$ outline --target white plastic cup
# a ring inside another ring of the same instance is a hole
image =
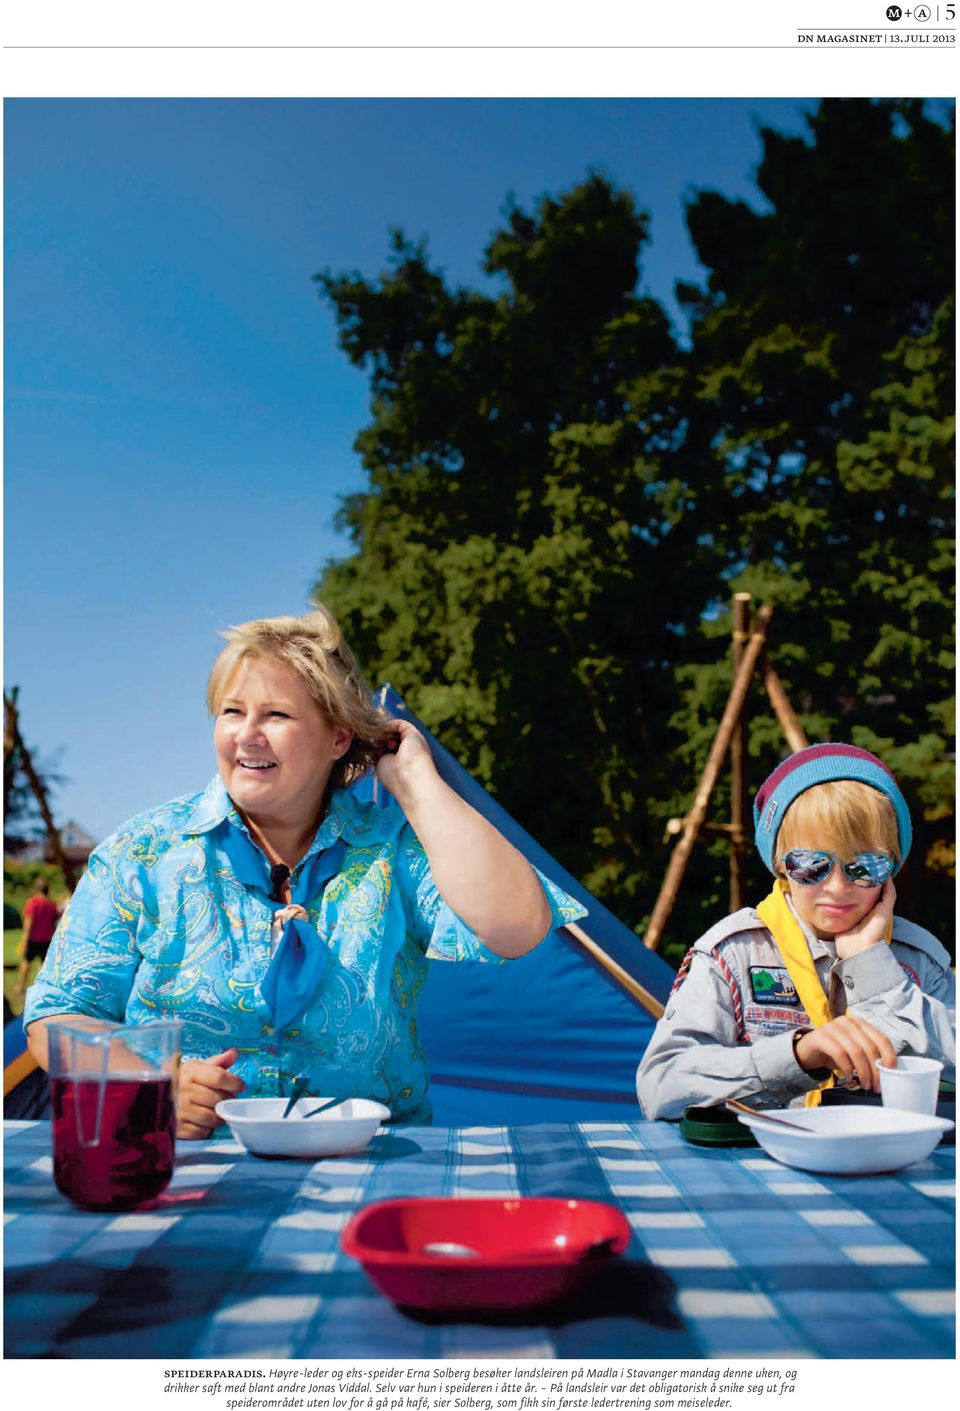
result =
[[[934,1115],[936,1111],[940,1076],[943,1066],[939,1061],[923,1057],[909,1056],[900,1056],[894,1069],[877,1064],[880,1077],[882,1102],[884,1106],[923,1114]]]

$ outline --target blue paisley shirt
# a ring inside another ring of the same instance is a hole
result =
[[[64,1013],[81,1013],[117,1022],[138,1023],[167,1018],[183,1020],[182,1056],[202,1059],[236,1046],[245,1097],[287,1094],[295,1076],[309,1074],[311,1093],[368,1096],[389,1106],[394,1121],[430,1122],[427,1061],[417,1033],[417,998],[428,973],[428,957],[499,961],[451,911],[434,886],[425,851],[396,803],[385,809],[337,789],[313,843],[290,877],[291,899],[303,907],[331,955],[319,991],[297,1024],[277,1032],[260,987],[272,960],[271,926],[274,913],[268,864],[217,776],[204,792],[179,798],[131,819],[94,851],[27,998],[23,1023]],[[580,905],[541,875],[555,927],[586,914]],[[340,868],[331,879],[328,849],[345,845]]]

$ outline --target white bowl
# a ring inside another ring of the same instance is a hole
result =
[[[282,1118],[288,1099],[253,1098],[224,1100],[217,1104],[215,1111],[228,1124],[233,1136],[254,1155],[312,1158],[353,1153],[363,1149],[372,1138],[381,1122],[391,1117],[389,1109],[378,1102],[357,1098],[348,1099],[314,1117],[304,1116],[328,1099],[310,1096],[301,1099],[286,1119]]]
[[[738,1112],[739,1121],[750,1127],[760,1145],[770,1156],[788,1166],[824,1174],[867,1174],[892,1171],[921,1160],[931,1153],[943,1135],[955,1125],[950,1120],[905,1111],[866,1105],[851,1104],[833,1107],[774,1109],[785,1117],[808,1128],[804,1133],[774,1121],[764,1122],[761,1118]]]

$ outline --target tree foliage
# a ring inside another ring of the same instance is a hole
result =
[[[687,218],[701,259],[710,271],[704,290],[684,290],[692,321],[691,402],[702,454],[697,504],[724,549],[723,580],[779,607],[774,629],[777,664],[812,738],[850,739],[884,756],[908,791],[918,825],[918,864],[905,873],[901,889],[910,912],[949,931],[953,794],[953,359],[953,134],[925,115],[921,104],[859,101],[822,103],[803,139],[766,132],[757,183],[769,206],[761,214],[709,192],[692,201]],[[698,759],[728,680],[710,634],[727,626],[724,617],[705,627],[677,722]],[[756,721],[751,743],[764,770],[780,744],[768,721]]]
[[[4,817],[4,853],[14,856],[35,840],[45,836],[46,829],[34,791],[24,766],[21,746],[16,741],[4,761],[4,790],[6,802]],[[53,756],[41,759],[34,750],[30,750],[33,766],[49,799],[67,782],[59,767],[61,751],[57,751]]]
[[[952,135],[916,103],[824,102],[801,139],[764,130],[758,210],[707,191],[690,201],[687,220],[707,277],[679,291],[690,320],[689,345],[678,344],[658,303],[639,293],[649,220],[630,195],[597,174],[527,212],[511,204],[485,250],[483,289],[449,288],[425,248],[394,232],[388,266],[376,279],[327,272],[317,277],[338,318],[342,348],[371,378],[371,419],[356,440],[370,483],[340,511],[355,552],[324,567],[316,592],[333,607],[370,674],[391,681],[461,759],[551,851],[641,932],[667,861],[663,821],[687,810],[729,687],[727,598],[740,587],[775,605],[775,659],[811,738],[846,738],[878,750],[903,777],[921,818],[911,913],[928,924],[942,923],[947,902],[937,883],[952,867],[952,388]],[[725,905],[726,865],[720,845],[700,848],[668,933],[674,955]],[[784,750],[773,719],[755,707],[749,738],[754,785]]]

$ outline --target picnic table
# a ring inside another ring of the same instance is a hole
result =
[[[228,1135],[178,1144],[174,1181],[152,1209],[121,1215],[73,1209],[53,1185],[49,1122],[6,1122],[5,1351],[6,1358],[406,1358],[451,1359],[468,1357],[674,1359],[733,1357],[953,1358],[954,1352],[954,1148],[941,1145],[927,1160],[888,1176],[829,1178],[784,1168],[756,1149],[707,1149],[690,1146],[672,1124],[639,1120],[484,1128],[384,1127],[362,1154],[316,1161],[263,1160],[250,1156]],[[550,1195],[609,1201],[625,1211],[634,1235],[625,1257],[611,1262],[580,1297],[544,1309],[495,1315],[410,1314],[395,1307],[339,1249],[339,1232],[354,1210],[374,1200],[423,1195],[465,1196]]]

